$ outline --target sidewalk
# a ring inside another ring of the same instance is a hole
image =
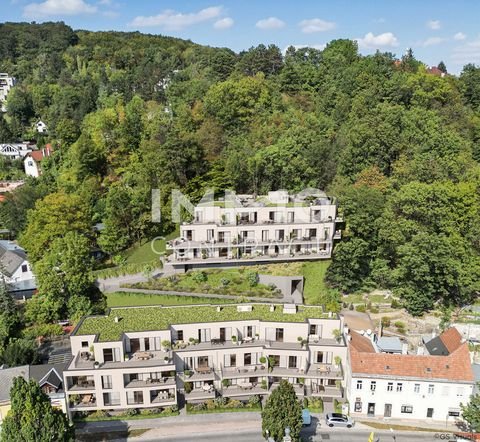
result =
[[[422,420],[401,419],[393,418],[386,418],[356,417],[355,420],[357,422],[362,422],[366,424],[369,422],[385,425],[386,426],[391,425],[408,427],[413,428],[428,429],[440,432],[458,432],[463,431],[452,421],[448,422],[444,421]],[[398,431],[402,431],[400,428]]]

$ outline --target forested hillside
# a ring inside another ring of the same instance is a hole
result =
[[[12,193],[0,207],[1,226],[13,230],[28,252],[38,275],[41,295],[27,307],[27,318],[33,323],[93,311],[98,295],[91,290],[89,247],[95,243],[112,257],[137,241],[173,230],[167,210],[160,225],[150,222],[150,190],[160,188],[163,207],[167,208],[171,190],[176,187],[198,200],[206,187],[261,193],[281,188],[297,191],[307,187],[318,187],[337,197],[347,225],[343,239],[337,246],[327,277],[329,284],[343,292],[376,286],[395,290],[412,313],[419,314],[440,302],[451,306],[469,302],[480,291],[480,68],[468,65],[459,77],[431,75],[410,51],[398,61],[392,53],[361,56],[354,41],[334,40],[323,50],[290,48],[283,57],[278,47],[261,45],[239,54],[224,48],[211,48],[173,38],[135,33],[73,31],[62,23],[0,25],[0,71],[16,76],[18,83],[8,96],[8,112],[0,121],[0,142],[37,138],[40,146],[50,141],[55,148],[54,156],[43,162],[43,175]],[[46,137],[34,135],[32,124],[40,118],[48,124],[49,132]],[[103,221],[106,230],[95,236],[92,225]]]

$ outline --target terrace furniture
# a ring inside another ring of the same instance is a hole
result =
[[[137,352],[136,354],[136,358],[140,360],[147,360],[151,359],[152,356],[151,353],[147,352]]]
[[[243,342],[248,343],[253,341],[253,337],[247,337],[249,336],[243,338]]]
[[[92,403],[93,395],[89,394],[86,395],[84,395],[81,400],[81,403],[85,404],[89,404],[91,401]]]
[[[330,367],[325,365],[321,365],[317,367],[317,371],[320,373],[328,373],[326,374],[330,373]]]
[[[248,382],[241,382],[243,383],[238,383],[238,385],[241,389],[245,390],[249,389],[252,389],[253,387],[252,383]]]
[[[209,384],[203,384],[202,389],[207,392],[211,392],[213,388],[213,386]]]
[[[196,371],[200,374],[210,374],[211,372],[211,368],[206,366],[202,366],[204,367],[197,367]]]

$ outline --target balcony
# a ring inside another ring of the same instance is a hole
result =
[[[270,372],[269,375],[279,377],[304,377],[306,371],[300,368],[292,368],[275,366],[273,367],[272,367]]]
[[[307,387],[307,396],[319,397],[326,398],[334,398],[339,399],[343,398],[343,391],[342,387],[330,386],[322,386],[318,385],[318,386]]]
[[[216,380],[216,375],[215,370],[211,367],[205,366],[203,367],[198,367],[193,370],[186,370],[180,375],[181,379],[185,382],[190,382],[210,380]]]
[[[337,366],[332,364],[317,363],[319,364],[311,364],[308,368],[306,374],[307,377],[323,378],[330,379],[343,379],[343,372],[341,366]]]
[[[333,238],[333,239],[337,239],[335,240],[341,239],[341,230],[336,230],[338,231],[335,231]]]
[[[240,377],[259,376],[264,376],[268,374],[268,370],[266,370],[266,365],[257,364],[259,365],[251,365],[235,367],[222,367],[221,374],[223,379],[231,379]]]
[[[188,393],[185,392],[185,400],[188,402],[197,401],[201,401],[210,399],[214,399],[216,396],[216,391],[212,384],[206,384],[201,388],[194,388]]]
[[[150,400],[151,404],[166,405],[172,404],[176,404],[176,399],[175,390],[160,390],[156,391],[152,391],[150,396]]]
[[[72,377],[67,379],[68,391],[76,391],[95,390],[95,383],[93,378],[87,377],[82,378],[82,377]]]
[[[135,379],[125,383],[125,388],[143,388],[148,387],[171,386],[176,386],[176,381],[174,377],[163,377],[158,379],[150,378],[145,380],[141,380]]]
[[[301,397],[305,396],[305,386],[300,384],[292,384],[294,388],[295,394],[296,392],[297,397]],[[272,383],[269,388],[269,391],[270,393],[280,385],[279,383]]]
[[[171,356],[171,352],[155,351],[137,351],[137,352],[126,354],[123,361],[111,361],[105,362],[97,367],[95,367],[95,362],[91,357],[87,358],[83,357],[80,352],[73,360],[69,366],[68,370],[101,368],[105,369],[118,368],[153,367],[162,366],[171,366],[171,369],[174,370],[174,365]]]
[[[242,397],[256,395],[263,395],[268,394],[268,390],[261,388],[260,384],[246,382],[222,388],[221,392],[222,396],[227,397]]]
[[[73,394],[68,396],[69,408],[72,409],[78,409],[93,408],[97,406],[96,402],[96,398],[95,394]]]

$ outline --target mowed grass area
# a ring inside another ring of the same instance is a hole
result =
[[[107,307],[129,307],[155,305],[184,305],[207,304],[213,304],[232,303],[232,300],[216,298],[209,298],[188,296],[168,295],[133,293],[122,292],[106,293],[107,303]]]
[[[156,239],[148,240],[141,244],[139,244],[125,252],[125,257],[128,264],[146,263],[151,262],[159,258],[159,254],[162,254],[166,252],[166,242],[175,238],[179,236],[179,229],[177,229],[165,236],[165,239]]]
[[[304,303],[306,304],[317,305],[322,303],[322,298],[328,289],[325,283],[325,278],[326,272],[330,264],[330,260],[320,261],[306,262],[302,264],[302,274],[304,277]]]

